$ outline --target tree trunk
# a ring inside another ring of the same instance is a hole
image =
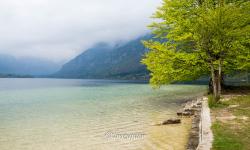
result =
[[[213,80],[211,76],[209,79],[209,83],[208,94],[213,94]]]
[[[226,90],[226,87],[224,74],[222,71],[221,76],[221,91]]]
[[[219,69],[217,70],[216,71],[213,65],[211,65],[211,71],[213,91],[213,99],[217,102],[219,101],[221,93],[221,70],[220,68],[222,67],[217,68]]]
[[[208,94],[213,94],[213,81],[211,76],[209,79],[209,83]],[[221,92],[225,90],[226,90],[226,86],[224,82],[225,82],[224,79],[223,72],[221,75],[221,85],[220,83],[221,88]]]
[[[249,85],[248,72],[248,68],[246,71],[246,84]]]
[[[222,60],[219,60],[218,73],[218,82],[217,80],[218,84],[218,93],[219,99],[220,99],[222,87],[221,88],[222,74]]]

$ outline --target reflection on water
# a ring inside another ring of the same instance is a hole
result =
[[[134,83],[88,80],[67,80],[45,79],[0,79],[0,150],[9,150],[73,150],[103,150],[118,149],[122,150],[137,149],[184,149],[188,134],[187,132],[190,127],[190,119],[184,119],[181,125],[157,126],[151,126],[156,123],[175,115],[176,110],[180,107],[180,102],[185,99],[200,95],[204,92],[205,86],[179,85],[172,85],[166,86],[158,90],[152,90],[149,85]]]

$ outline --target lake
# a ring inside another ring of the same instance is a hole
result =
[[[173,149],[177,150],[185,149],[185,144],[187,143],[188,131],[191,127],[190,118],[183,119],[182,124],[165,126],[153,126],[153,124],[160,122],[171,117],[176,116],[176,111],[181,107],[181,103],[188,99],[200,96],[205,92],[207,86],[199,85],[168,85],[158,89],[152,89],[149,84],[141,83],[134,83],[122,81],[102,80],[85,80],[63,79],[0,79],[0,150],[104,150],[157,149]]]

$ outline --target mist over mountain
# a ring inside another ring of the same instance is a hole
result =
[[[68,78],[82,78],[103,79],[148,79],[149,75],[148,71],[147,71],[145,66],[140,63],[142,56],[148,51],[141,42],[143,40],[151,39],[152,35],[146,35],[130,41],[126,43],[120,44],[113,46],[104,43],[100,43],[85,51],[64,65],[57,73],[53,75],[53,77]]]
[[[31,75],[35,76],[40,75],[48,75],[53,73],[59,70],[60,66],[60,65],[51,61],[38,58],[34,58],[28,57],[18,58],[8,55],[0,54],[0,74],[6,74],[25,75]]]

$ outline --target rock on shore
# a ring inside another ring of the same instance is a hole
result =
[[[200,99],[196,99],[198,100],[195,100],[188,102],[184,105],[184,108],[183,108],[177,112],[177,115],[180,116],[193,116],[195,113],[196,112],[200,110],[201,106],[201,104],[202,104]]]
[[[181,119],[177,118],[169,118],[171,119],[166,120],[161,123],[163,125],[173,124],[177,124],[181,123]]]

